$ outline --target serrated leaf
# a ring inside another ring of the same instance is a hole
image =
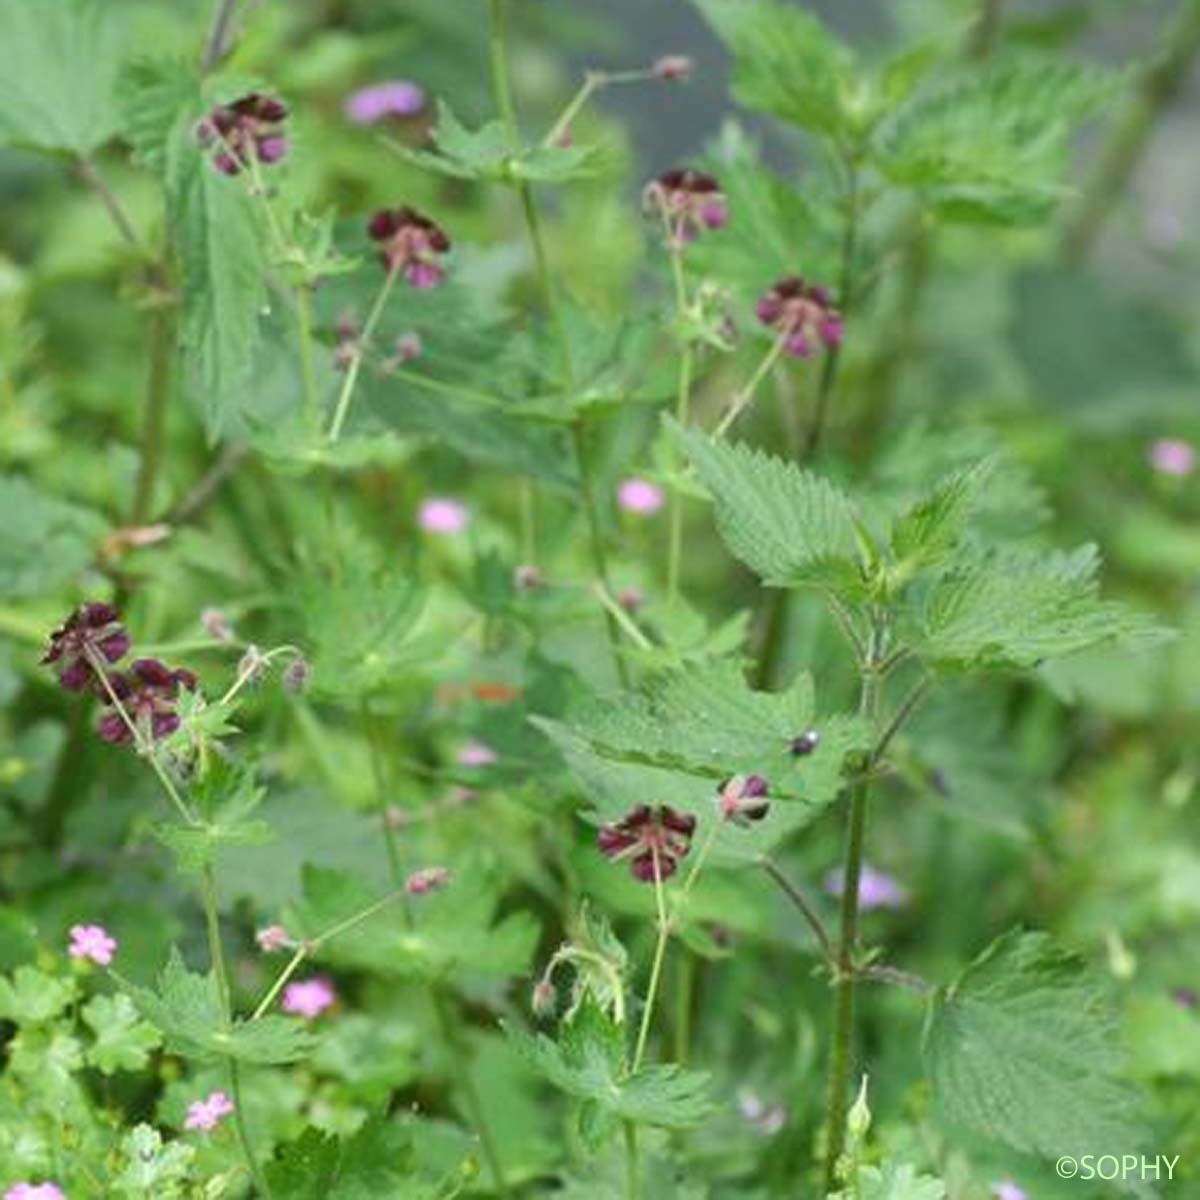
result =
[[[0,977],[0,1019],[8,1019],[19,1025],[41,1024],[50,1021],[66,1008],[75,995],[74,983],[44,973],[31,966],[19,966],[11,977]]]
[[[121,118],[121,134],[130,143],[136,161],[161,175],[166,171],[169,144],[178,123],[193,118],[201,107],[201,82],[194,64],[179,60],[142,59],[126,65],[117,83],[117,101]]]
[[[283,1147],[277,1160],[267,1168],[268,1179],[275,1193],[293,1200],[432,1200],[436,1190],[419,1181],[411,1131],[382,1117],[373,1117],[353,1137],[343,1140],[313,1129],[307,1130],[299,1140]]]
[[[714,503],[718,528],[731,551],[772,587],[809,587],[849,597],[861,594],[857,533],[853,512],[845,494],[825,479],[750,447],[713,439],[697,430],[679,431],[678,435]]]
[[[152,1195],[163,1200],[183,1195],[181,1188],[186,1183],[196,1153],[195,1148],[181,1141],[164,1142],[158,1131],[146,1124],[139,1124],[127,1133],[121,1142],[121,1152],[127,1164],[113,1182],[117,1195],[133,1198],[140,1198]]]
[[[1144,1143],[1145,1132],[1136,1116],[1137,1096],[1121,1078],[1114,1009],[1106,989],[1078,957],[1054,945],[1047,935],[1016,930],[999,938],[951,985],[935,995],[923,1043],[926,1061],[940,1114],[949,1125],[963,1126],[1017,1150],[1047,1158],[1094,1153],[1097,1146],[1120,1147],[1131,1153]]]
[[[308,1031],[299,1020],[281,1016],[263,1016],[255,1020],[236,1023],[227,1034],[218,1034],[214,1042],[228,1056],[246,1063],[268,1065],[294,1062],[306,1058],[316,1046],[318,1039]]]
[[[199,824],[187,825],[176,823],[155,825],[154,834],[174,852],[181,871],[195,872],[212,863],[223,846],[266,844],[275,838],[274,830],[265,820],[252,818],[266,793],[256,782],[252,774],[215,762],[207,774],[193,790],[192,799],[203,815]],[[219,709],[210,709],[213,720],[219,720]],[[214,733],[210,722],[209,733]]]
[[[857,1185],[852,1191],[842,1191],[830,1196],[827,1200],[943,1200],[946,1196],[946,1185],[940,1180],[926,1174],[918,1174],[915,1168],[909,1164],[898,1164],[890,1162],[881,1167],[865,1166],[858,1170]]]
[[[92,998],[82,1010],[83,1021],[94,1031],[95,1039],[86,1051],[86,1061],[107,1076],[119,1070],[141,1070],[148,1063],[151,1052],[161,1044],[161,1038],[157,1029],[139,1018],[138,1011],[128,996],[120,993],[115,995],[99,995]]]
[[[101,0],[55,0],[44,5],[23,0],[0,0],[0,119],[0,142],[41,150],[86,156],[111,137],[116,127],[115,87],[125,37],[119,21],[119,10]]]
[[[916,603],[914,649],[929,661],[944,666],[1033,666],[1050,657],[1063,656],[1104,642],[1136,647],[1151,645],[1169,635],[1148,618],[1117,603],[1098,598],[1098,552],[1088,544],[1071,553],[1039,553],[1022,549],[975,556],[945,572]]]
[[[7,516],[0,530],[0,594],[14,599],[49,592],[72,579],[90,565],[108,522],[92,511],[41,492],[29,481],[19,476],[0,475],[0,509]]]
[[[841,134],[846,124],[843,102],[852,82],[853,57],[848,47],[831,34],[816,17],[798,6],[767,0],[695,0],[696,5],[734,56],[734,96],[747,107],[763,110],[811,131],[829,135]]]
[[[897,570],[906,576],[941,562],[957,543],[975,509],[983,488],[991,476],[994,463],[988,459],[949,475],[896,519],[891,533],[891,547]]]

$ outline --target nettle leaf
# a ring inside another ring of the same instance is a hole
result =
[[[110,138],[117,128],[115,89],[125,38],[116,7],[101,0],[60,0],[42,5],[23,0],[0,0],[0,28],[5,32],[0,40],[0,142],[41,150],[86,156]]]
[[[94,996],[83,1009],[81,1014],[84,1022],[94,1031],[95,1039],[86,1052],[86,1061],[107,1076],[119,1070],[141,1070],[148,1063],[151,1052],[161,1044],[161,1037],[157,1029],[139,1018],[137,1009],[126,994]]]
[[[369,1119],[353,1137],[344,1140],[309,1127],[298,1140],[283,1146],[276,1160],[267,1167],[268,1182],[276,1193],[294,1200],[431,1200],[442,1192],[419,1180],[411,1130],[381,1116]]]
[[[1143,614],[1098,597],[1098,552],[1092,544],[1068,553],[1010,549],[975,555],[950,569],[915,599],[911,616],[915,627],[910,644],[926,660],[941,666],[1033,666],[1044,660],[1109,642],[1136,648],[1155,644],[1169,635]]]
[[[748,446],[716,440],[696,430],[676,431],[714,503],[718,528],[732,553],[757,573],[768,586],[814,588],[853,598],[862,594],[862,575],[859,562],[859,532],[847,495],[825,479]]]
[[[993,473],[994,461],[984,460],[952,473],[900,515],[894,522],[891,535],[891,548],[898,574],[906,576],[943,561],[959,542],[982,496],[983,489]]]
[[[881,132],[875,145],[880,169],[892,182],[918,190],[945,220],[1021,224],[1043,220],[1062,196],[1061,176],[1067,137],[1073,127],[1099,103],[1112,85],[1095,71],[1064,62],[1019,58],[965,70],[916,93]]]
[[[116,94],[121,121],[121,134],[132,147],[135,161],[163,176],[167,168],[169,143],[178,122],[194,118],[202,106],[201,81],[194,64],[183,60],[142,59],[126,65],[118,80]]]
[[[418,166],[452,178],[512,183],[523,180],[534,182],[561,183],[588,176],[593,155],[592,147],[568,146],[542,146],[514,149],[504,126],[500,121],[490,121],[476,130],[470,130],[461,124],[447,105],[443,101],[439,106],[439,120],[433,135],[438,153],[413,149],[390,140],[388,146],[401,157]]]
[[[557,1041],[544,1034],[531,1035],[505,1026],[507,1035],[520,1056],[554,1086],[597,1110],[587,1119],[595,1125],[607,1117],[664,1128],[688,1128],[703,1121],[712,1108],[707,1096],[708,1076],[673,1065],[644,1068],[631,1075],[624,1075],[625,1047],[624,1029],[587,995],[570,1018],[560,1024]]]
[[[734,56],[734,95],[746,107],[763,110],[818,134],[837,135],[846,129],[845,100],[851,93],[853,81],[853,54],[816,18],[800,7],[769,0],[694,0],[698,8]]]
[[[828,1200],[946,1200],[946,1186],[942,1181],[926,1174],[918,1174],[915,1168],[909,1164],[886,1163],[883,1167],[866,1166],[859,1169],[855,1188],[851,1191],[842,1191],[830,1196]]]
[[[197,114],[177,120],[167,144],[168,227],[171,231],[181,276],[181,342],[185,392],[203,415],[209,439],[216,439],[242,409],[252,407],[252,368],[261,337],[261,319],[267,305],[265,244],[250,195],[241,180],[219,174],[195,140],[193,128]]]
[[[949,987],[940,989],[934,998],[924,1038],[926,1063],[941,1116],[950,1126],[961,1126],[1023,1152],[1047,1158],[1096,1152],[1096,1146],[1119,1147],[1131,1153],[1144,1144],[1145,1132],[1137,1118],[1137,1095],[1119,1076],[1119,1054],[1115,1042],[1115,1012],[1107,990],[1077,956],[1054,945],[1047,935],[1016,930],[999,938]]]
[[[132,1197],[172,1197],[184,1194],[180,1190],[187,1181],[196,1153],[195,1148],[182,1141],[164,1142],[158,1131],[148,1124],[139,1124],[127,1133],[121,1143],[120,1151],[127,1164],[113,1182],[118,1195]]]
[[[0,977],[0,1019],[8,1019],[18,1025],[31,1025],[42,1024],[52,1020],[67,1007],[75,995],[75,983],[43,973],[30,965],[19,966],[10,978]]]
[[[188,970],[177,949],[173,948],[154,990],[123,982],[124,988],[141,1014],[163,1033],[167,1049],[200,1063],[228,1057],[247,1063],[268,1064],[292,1062],[307,1056],[317,1042],[299,1021],[277,1016],[239,1023],[227,1028],[224,1022],[216,977],[211,973],[203,976]]]
[[[23,477],[0,475],[0,509],[7,516],[0,530],[0,594],[13,598],[33,596],[51,591],[68,582],[90,565],[108,523],[95,512],[43,493]]]

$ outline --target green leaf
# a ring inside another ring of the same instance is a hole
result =
[[[206,815],[199,825],[161,824],[154,826],[154,834],[174,852],[181,871],[195,872],[212,863],[222,846],[266,844],[275,838],[274,830],[265,820],[251,818],[265,795],[265,789],[258,786],[250,772],[237,772],[218,763],[209,768],[209,777],[219,777],[220,783],[196,787],[192,796]],[[206,794],[214,786],[219,790],[217,795]]]
[[[876,148],[881,170],[895,183],[918,190],[943,219],[954,221],[1023,224],[1044,220],[1061,197],[1066,138],[1074,126],[1097,105],[1111,85],[1096,73],[1070,63],[1027,57],[970,67],[916,93],[879,135]]]
[[[818,19],[798,6],[767,0],[694,0],[698,8],[734,56],[734,93],[741,104],[766,111],[808,130],[829,136],[844,132],[847,122],[844,106],[853,82],[853,57],[849,49],[826,29]]]
[[[1097,575],[1099,559],[1095,546],[1086,545],[1071,553],[1044,553],[1023,549],[1006,549],[972,556],[952,567],[915,601],[913,648],[931,663],[954,667],[1005,666],[1030,667],[1048,658],[1065,655],[1105,642],[1135,647],[1156,644],[1168,635],[1148,618],[1120,604],[1099,599]]]
[[[166,173],[169,144],[179,122],[193,120],[202,106],[201,81],[194,64],[179,60],[142,59],[126,66],[118,80],[117,97],[121,120],[121,133],[132,147],[135,161],[162,176]]]
[[[985,484],[990,480],[994,464],[990,459],[952,473],[897,518],[892,528],[891,547],[899,576],[907,577],[922,569],[940,563],[957,544],[977,506]]]
[[[277,1160],[267,1168],[268,1179],[273,1191],[292,1200],[433,1200],[435,1189],[419,1181],[411,1131],[382,1117],[373,1117],[351,1138],[342,1140],[311,1128],[297,1141],[284,1146]]]
[[[708,1076],[673,1066],[645,1068],[627,1077],[624,1073],[624,1030],[588,995],[570,1018],[561,1022],[557,1041],[543,1034],[532,1035],[505,1027],[514,1048],[535,1070],[562,1091],[596,1108],[598,1114],[664,1128],[684,1128],[700,1123],[711,1109],[706,1095]]]
[[[119,1070],[141,1070],[149,1062],[150,1052],[161,1044],[161,1038],[157,1029],[139,1018],[138,1011],[129,997],[121,993],[114,995],[100,995],[93,997],[83,1009],[81,1014],[84,1022],[95,1032],[95,1039],[86,1052],[86,1061],[107,1076]]]
[[[754,570],[768,586],[814,588],[845,596],[856,596],[862,591],[855,518],[846,495],[825,479],[745,445],[716,440],[694,429],[677,433],[714,503],[718,528],[732,553]]]
[[[23,477],[0,475],[0,509],[7,516],[0,530],[0,594],[13,598],[33,596],[51,591],[70,581],[91,564],[107,524],[97,513],[43,493]]]
[[[139,1124],[127,1133],[121,1143],[121,1153],[126,1161],[125,1167],[113,1181],[119,1195],[135,1199],[152,1195],[163,1200],[183,1195],[182,1188],[186,1184],[196,1153],[195,1148],[182,1141],[164,1142],[158,1131],[146,1124]]]
[[[844,1191],[831,1195],[827,1200],[943,1200],[946,1196],[946,1185],[940,1180],[925,1174],[918,1175],[916,1169],[910,1165],[889,1162],[882,1167],[867,1166],[858,1170],[857,1185],[852,1191]]]
[[[228,1034],[218,1034],[214,1040],[224,1053],[242,1062],[265,1065],[295,1062],[306,1058],[317,1044],[317,1038],[308,1032],[301,1022],[293,1018],[278,1016],[264,1016],[255,1020],[236,1023]]]
[[[75,989],[73,982],[48,975],[31,966],[19,966],[10,978],[0,977],[0,1019],[8,1019],[19,1025],[43,1024],[51,1020],[64,1010],[74,997]]]
[[[923,1044],[927,1066],[942,1119],[998,1141],[1018,1151],[1049,1158],[1097,1152],[1095,1147],[1118,1147],[1131,1153],[1144,1144],[1145,1132],[1134,1115],[1139,1109],[1136,1093],[1120,1078],[1113,1005],[1107,991],[1078,957],[1055,946],[1047,935],[1016,930],[999,938],[951,985],[935,994]]]
[[[177,120],[167,144],[168,223],[181,271],[181,341],[185,392],[202,413],[210,439],[217,438],[243,408],[252,408],[251,370],[261,338],[261,318],[267,303],[265,245],[250,195],[241,180],[221,175],[194,141],[194,116]]]
[[[0,142],[46,151],[87,155],[111,137],[117,126],[115,87],[125,37],[118,17],[119,7],[96,0],[55,0],[51,3],[32,3],[28,0],[0,0]]]

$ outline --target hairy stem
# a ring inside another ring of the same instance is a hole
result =
[[[1114,206],[1123,193],[1146,148],[1159,119],[1178,92],[1200,50],[1200,4],[1195,0],[1181,0],[1178,14],[1165,35],[1160,53],[1143,75],[1135,94],[1119,118],[1108,143],[1102,150],[1075,216],[1065,231],[1060,247],[1062,258],[1069,263],[1080,264],[1087,260]]]
[[[816,911],[802,891],[791,882],[773,860],[765,856],[759,860],[761,866],[795,905],[812,931],[827,961],[832,963],[837,959],[832,942],[826,929]]]
[[[657,937],[651,972],[631,1069],[635,1073],[639,1069],[644,1055],[656,1000],[670,929],[665,907],[665,899],[658,852],[652,848],[657,916]]]
[[[218,0],[208,34],[201,60],[201,70],[205,75],[219,64],[228,51],[232,33],[232,24],[238,0]]]
[[[360,334],[355,350],[337,399],[328,437],[330,443],[337,442],[349,409],[351,400],[369,342],[382,315],[399,273],[396,269],[392,267],[387,273]]]

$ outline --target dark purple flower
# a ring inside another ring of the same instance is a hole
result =
[[[401,272],[414,288],[425,289],[437,286],[444,278],[444,269],[439,259],[452,247],[449,237],[436,222],[408,206],[394,209],[381,210],[375,213],[368,225],[369,237],[380,244],[380,258],[388,272]]]
[[[600,851],[614,861],[629,858],[633,876],[641,882],[655,882],[657,861],[657,877],[663,881],[675,873],[679,861],[689,853],[696,822],[693,816],[679,812],[665,805],[656,806],[638,805],[618,822],[604,826],[598,831],[597,842]]]
[[[369,125],[389,117],[407,118],[418,115],[425,106],[425,93],[419,85],[407,80],[396,80],[383,82],[367,86],[353,93],[347,98],[344,108],[347,117],[356,124]]]
[[[198,680],[192,672],[183,668],[170,668],[157,659],[139,659],[134,661],[127,672],[116,672],[109,676],[109,684],[125,712],[146,739],[158,740],[175,732],[181,726],[176,704],[181,690],[195,690]],[[99,719],[98,732],[104,740],[114,744],[124,744],[133,740],[133,734],[121,713],[114,705],[105,711]]]
[[[703,232],[722,228],[728,220],[727,201],[716,178],[704,172],[690,168],[673,168],[662,173],[646,186],[643,193],[643,207],[666,223],[670,241],[678,249],[694,240]]]
[[[736,776],[722,782],[718,788],[718,808],[722,819],[744,826],[750,822],[760,821],[768,814],[770,805],[766,798],[769,790],[768,780],[759,775],[753,774],[748,776]]]
[[[93,664],[96,659],[106,663],[116,663],[128,652],[131,642],[128,634],[120,622],[119,612],[107,603],[89,602],[77,607],[58,629],[51,634],[46,652],[41,660],[42,664],[55,664],[61,686],[70,691],[83,691],[91,682],[100,685]]]
[[[799,757],[807,756],[814,752],[819,744],[820,738],[819,732],[814,729],[809,729],[792,739],[790,746],[790,750],[793,755]]]
[[[809,357],[817,341],[829,350],[840,345],[843,338],[843,318],[833,304],[831,294],[825,287],[806,283],[801,277],[793,276],[778,281],[757,303],[757,316],[763,324],[775,329],[784,340],[784,351],[795,357]]]
[[[286,155],[289,144],[278,128],[288,116],[289,110],[281,100],[258,93],[250,93],[233,102],[216,106],[197,126],[196,139],[203,148],[214,147],[213,163],[223,174],[236,175],[246,168],[252,159],[263,164],[275,164]]]

